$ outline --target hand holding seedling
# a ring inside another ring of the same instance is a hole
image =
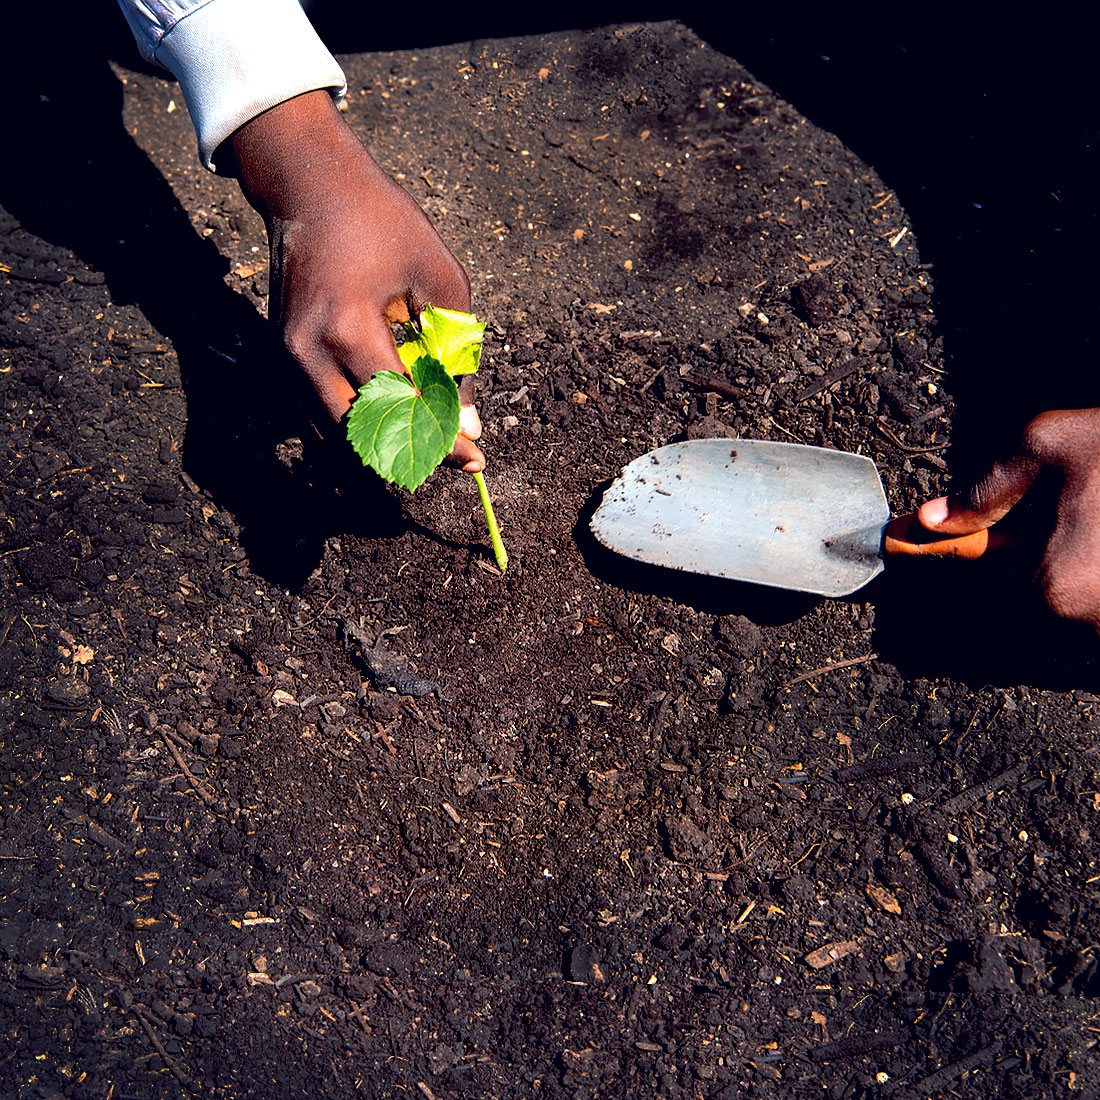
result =
[[[1059,479],[1056,518],[1051,533],[1042,532],[1047,540],[1038,578],[1049,606],[1061,617],[1088,623],[1100,633],[1100,408],[1045,412],[1028,423],[1017,453],[996,462],[964,492],[926,502],[919,511],[920,520],[928,530],[961,535],[990,526],[1006,515],[1032,488],[1043,474],[1051,474]]]
[[[468,379],[479,367],[485,325],[467,313],[428,306],[414,320],[405,324],[405,339],[397,351],[409,374],[380,370],[361,388],[348,416],[348,439],[362,460],[387,480],[415,492],[453,447],[460,428],[460,403],[457,379]],[[508,560],[482,473],[467,466],[476,481],[498,568],[504,572]]]
[[[469,284],[466,274],[413,199],[377,165],[345,123],[325,90],[294,97],[251,120],[233,134],[231,141],[242,189],[267,225],[271,258],[270,316],[280,327],[286,347],[303,369],[330,415],[338,421],[347,411],[358,387],[380,370],[404,371],[390,329],[391,322],[404,322],[428,303],[460,311],[469,310]],[[484,469],[484,457],[474,443],[482,430],[473,402],[473,374],[459,385],[459,430],[449,459],[471,473]]]

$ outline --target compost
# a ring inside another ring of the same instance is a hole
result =
[[[267,243],[233,182],[202,171],[178,86],[152,72],[83,56],[12,82],[9,149],[40,141],[0,182],[0,392],[4,404],[0,648],[0,1093],[15,1098],[547,1097],[1070,1097],[1097,1094],[1099,899],[1096,640],[1048,617],[1022,566],[895,566],[854,598],[822,601],[639,567],[600,549],[587,530],[601,493],[627,462],[657,445],[698,436],[758,437],[864,452],[878,463],[895,513],[946,487],[957,393],[919,233],[891,187],[842,143],[682,24],[667,21],[347,57],[349,125],[427,211],[471,275],[476,313],[489,324],[479,392],[489,482],[513,565],[495,569],[470,477],[442,470],[412,496],[381,485],[322,420],[266,327]]]

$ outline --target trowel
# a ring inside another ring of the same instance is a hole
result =
[[[661,447],[632,461],[607,490],[590,523],[595,537],[610,549],[629,558],[677,570],[832,597],[849,596],[882,572],[885,558],[894,555],[934,555],[974,559],[982,556],[998,538],[986,530],[963,536],[941,537],[924,530],[914,514],[892,519],[875,462],[863,455],[798,444],[742,439],[701,439]]]

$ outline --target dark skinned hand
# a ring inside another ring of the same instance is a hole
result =
[[[974,482],[966,492],[926,502],[919,511],[919,519],[928,530],[958,535],[989,527],[1008,513],[1029,491],[1042,473],[1054,473],[1059,479],[1057,508],[1053,531],[1040,533],[1047,540],[1038,578],[1050,607],[1063,618],[1086,622],[1100,633],[1100,408],[1045,412],[1028,423],[1018,452],[993,464],[986,474]]]
[[[396,350],[389,324],[406,321],[428,304],[468,312],[470,307],[469,280],[415,201],[379,167],[347,126],[326,91],[316,91],[286,101],[245,124],[230,137],[242,191],[264,219],[268,232],[271,261],[271,318],[280,327],[286,347],[305,372],[329,414],[337,421],[346,413],[360,386],[381,368],[407,373]],[[473,401],[473,375],[466,375],[460,383],[460,429],[450,461],[470,473],[484,469],[484,457],[474,443],[482,429]]]

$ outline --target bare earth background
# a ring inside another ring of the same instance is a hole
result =
[[[858,450],[876,459],[897,512],[935,492],[1020,411],[1079,388],[1084,372],[1058,369],[1085,345],[1072,308],[1093,286],[1083,273],[1063,279],[1066,316],[1056,324],[1041,266],[1067,250],[1057,217],[996,229],[997,248],[952,251],[952,235],[990,242],[988,224],[937,220],[966,191],[963,159],[947,193],[948,138],[924,185],[913,186],[901,142],[886,148],[949,263],[947,296],[895,185],[683,23],[654,22],[346,57],[350,125],[425,208],[468,270],[488,338],[480,391],[490,483],[514,565],[503,578],[492,567],[470,479],[444,471],[413,497],[384,489],[310,425],[311,406],[266,331],[266,242],[233,183],[202,172],[177,86],[78,39],[52,36],[50,67],[14,35],[4,102],[10,146],[25,152],[0,185],[0,384],[5,411],[0,634],[0,1094],[17,1098],[302,1097],[1068,1097],[1096,1094],[1099,899],[1096,640],[1049,618],[1025,582],[998,569],[896,568],[852,600],[821,602],[668,575],[619,561],[593,544],[586,523],[604,487],[633,456],[686,435],[742,435]],[[972,216],[1038,187],[1034,173],[965,203]],[[934,116],[945,92],[932,76],[920,94]],[[979,332],[959,324],[966,285]],[[750,43],[766,68],[773,38]]]

